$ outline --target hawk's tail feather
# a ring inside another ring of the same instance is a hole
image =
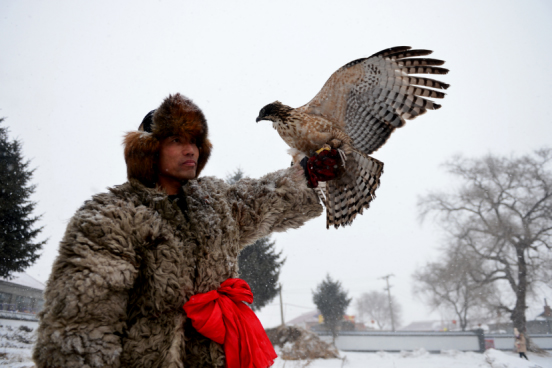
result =
[[[360,152],[355,149],[348,158],[346,174],[341,178],[327,182],[325,187],[321,189],[319,194],[327,209],[327,229],[332,225],[336,228],[343,226],[350,225],[354,219],[358,214],[362,214],[364,209],[369,207],[370,203],[375,197],[375,192],[380,183],[380,179],[383,169],[383,163]]]

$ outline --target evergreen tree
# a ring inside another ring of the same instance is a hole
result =
[[[251,305],[252,310],[256,311],[269,303],[279,293],[278,280],[281,268],[285,261],[285,259],[280,260],[281,252],[276,253],[275,246],[275,242],[270,240],[270,237],[264,237],[259,239],[251,245],[243,249],[239,255],[238,261],[240,277],[248,283],[254,296],[254,301]],[[243,171],[239,168],[232,174],[227,177],[227,182],[232,185],[244,177]]]
[[[278,281],[281,268],[285,261],[285,259],[280,260],[281,252],[276,253],[274,248],[275,242],[271,242],[269,237],[263,237],[241,251],[238,261],[240,277],[246,281],[250,286],[254,295],[254,301],[251,306],[254,311],[260,309],[274,299],[279,292]]]
[[[21,152],[21,143],[16,140],[12,141],[8,140],[8,128],[0,126],[0,277],[8,277],[14,272],[21,272],[35,262],[39,256],[38,252],[46,241],[38,242],[32,242],[42,230],[42,228],[33,228],[35,223],[40,217],[31,216],[36,204],[28,199],[35,190],[35,185],[28,185],[34,170],[29,169],[29,161],[24,161]],[[5,120],[0,117],[0,124]]]
[[[342,321],[352,298],[348,298],[347,291],[343,290],[340,282],[332,280],[328,274],[326,278],[322,283],[318,285],[316,290],[313,294],[313,301],[324,318],[324,324],[332,334],[333,340],[333,344],[338,333],[338,328]]]

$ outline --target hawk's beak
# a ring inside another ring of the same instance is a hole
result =
[[[258,116],[256,119],[256,123],[264,119],[262,119],[262,118]]]

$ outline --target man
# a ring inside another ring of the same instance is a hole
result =
[[[231,186],[213,177],[197,178],[208,161],[211,151],[207,123],[202,111],[190,100],[177,93],[165,99],[159,108],[148,114],[137,131],[127,133],[124,143],[129,182],[95,196],[79,209],[69,223],[45,291],[45,306],[39,317],[38,337],[33,356],[38,368],[49,367],[223,367],[228,344],[202,335],[183,307],[192,299],[220,292],[224,285],[237,277],[237,257],[242,248],[271,233],[299,227],[307,221],[321,214],[322,208],[313,190],[308,188],[306,177],[313,177],[313,172],[297,166],[269,174],[258,180],[245,179]],[[236,309],[245,305],[241,302],[236,302]]]

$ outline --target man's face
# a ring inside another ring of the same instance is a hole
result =
[[[159,183],[162,187],[175,182],[181,183],[185,180],[193,179],[196,175],[197,163],[199,156],[199,150],[195,143],[191,143],[180,136],[172,136],[161,140],[159,160]]]

